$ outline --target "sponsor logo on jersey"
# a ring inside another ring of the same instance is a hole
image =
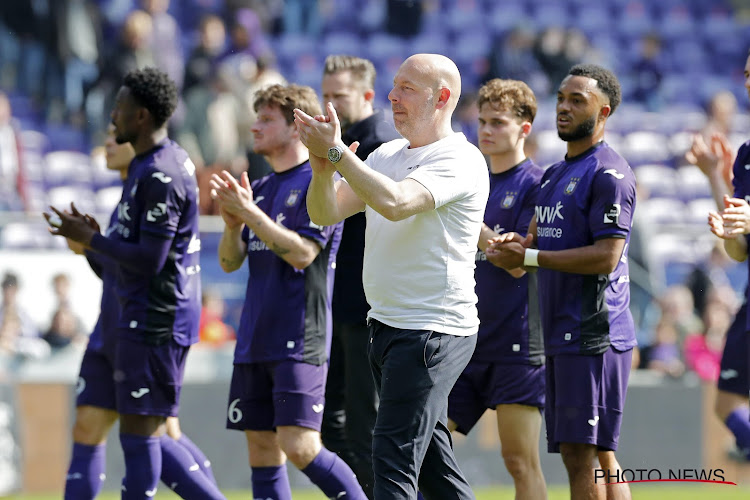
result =
[[[621,205],[616,203],[607,205],[605,209],[603,221],[604,223],[613,224],[618,224],[621,211]]]

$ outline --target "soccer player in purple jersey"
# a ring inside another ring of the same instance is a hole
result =
[[[254,498],[291,500],[291,492],[286,470],[287,458],[330,498],[365,500],[366,496],[349,466],[340,458],[322,445],[320,433],[331,335],[331,299],[336,256],[342,229],[340,224],[322,227],[311,222],[307,212],[306,195],[312,173],[307,150],[301,142],[294,121],[293,109],[298,107],[317,115],[321,108],[311,87],[273,85],[256,93],[254,104],[258,119],[252,128],[256,153],[264,155],[274,172],[250,184],[247,173],[243,173],[239,183],[226,171],[211,176],[212,196],[218,202],[225,227],[219,247],[219,262],[226,272],[236,271],[247,258],[249,271],[246,296],[238,330],[227,416],[227,428],[244,431],[248,447]]]
[[[480,150],[490,158],[490,193],[478,246],[475,276],[480,324],[474,356],[451,390],[448,407],[449,427],[466,435],[487,409],[496,409],[498,429],[503,457],[507,469],[513,477],[517,499],[546,499],[546,488],[538,452],[544,402],[544,362],[543,341],[538,306],[536,275],[519,269],[507,271],[488,263],[483,250],[487,248],[489,240],[504,232],[526,234],[535,209],[539,184],[544,170],[524,155],[524,144],[531,131],[537,108],[536,99],[531,89],[522,81],[493,79],[480,88],[478,97],[479,117],[478,137]],[[500,293],[504,300],[497,300]]]
[[[119,416],[116,408],[113,366],[114,362],[115,325],[119,314],[119,306],[114,290],[116,279],[116,268],[115,263],[89,251],[86,255],[92,268],[102,280],[102,295],[99,318],[91,334],[81,365],[77,386],[76,413],[73,428],[73,447],[71,461],[66,478],[64,498],[72,500],[88,500],[97,496],[105,476],[105,452],[107,434]],[[169,417],[166,424],[168,436],[161,437],[163,464],[161,478],[164,483],[183,498],[223,498],[216,486],[210,466],[210,462],[199,448],[181,431],[177,417]],[[114,137],[114,126],[110,126],[105,144],[107,169],[117,170],[124,181],[127,177],[128,167],[135,154],[130,143],[117,144]],[[84,254],[84,246],[67,239],[70,248],[76,253]],[[116,227],[118,213],[115,208],[110,219],[110,227]]]
[[[478,326],[474,274],[476,249],[489,190],[487,167],[481,152],[460,133],[453,132],[450,122],[461,92],[460,73],[451,59],[437,54],[413,54],[399,68],[389,95],[396,128],[403,137],[383,144],[363,162],[342,141],[341,128],[335,108],[328,102],[326,115],[313,116],[297,108],[294,115],[303,141],[310,151],[313,175],[308,193],[308,208],[316,223],[335,223],[364,210],[367,220],[362,283],[371,309],[368,313],[370,332],[368,356],[380,398],[373,439],[374,498],[378,500],[413,499],[417,497],[417,485],[426,499],[467,499],[475,497],[454,457],[447,416],[448,394],[473,354]],[[336,171],[344,177],[337,180]]]
[[[128,72],[118,93],[112,116],[117,143],[131,143],[136,155],[130,164],[121,200],[117,209],[117,222],[102,236],[81,214],[63,212],[51,207],[61,220],[59,227],[51,231],[81,244],[87,249],[115,262],[117,266],[114,290],[120,305],[115,344],[115,399],[120,418],[120,439],[125,459],[126,472],[122,487],[122,498],[127,499],[146,499],[155,495],[162,468],[161,443],[167,417],[177,415],[185,361],[190,345],[197,341],[200,309],[200,282],[197,186],[194,166],[186,152],[167,137],[167,122],[177,104],[177,88],[166,74],[153,67]]]
[[[691,150],[687,156],[688,160],[699,166],[709,179],[718,210],[709,214],[709,224],[712,232],[724,240],[724,246],[728,254],[734,259],[741,262],[748,259],[747,243],[750,232],[750,169],[750,141],[745,142],[739,149],[733,167],[733,197],[727,194],[729,189],[722,174],[723,166],[727,161],[728,140],[721,136],[713,136],[708,146],[700,136],[695,136]],[[750,328],[750,318],[747,314],[747,302],[750,289],[747,289],[744,304],[737,314],[728,332],[722,357],[715,412],[735,436],[739,455],[746,460],[750,460],[750,411],[748,393],[750,388],[748,332]],[[748,55],[744,70],[745,86],[750,96],[750,57]]]
[[[594,469],[601,467],[614,475],[620,467],[613,453],[617,447],[635,338],[635,328],[629,309],[629,284],[627,249],[635,204],[635,178],[627,162],[603,140],[606,122],[620,103],[621,92],[618,80],[610,71],[595,65],[575,65],[557,91],[557,134],[568,144],[565,160],[551,166],[542,176],[535,213],[526,238],[513,232],[497,237],[486,251],[488,260],[506,269],[538,268],[539,299],[547,360],[545,417],[549,452],[560,452],[568,473],[572,499],[628,499],[631,495],[627,484],[596,484]]]

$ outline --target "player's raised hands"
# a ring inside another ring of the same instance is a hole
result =
[[[51,205],[49,208],[52,213],[48,212],[43,212],[44,217],[50,226],[48,229],[51,234],[65,237],[83,245],[88,246],[94,234],[99,232],[98,229],[94,229],[88,219],[94,219],[84,215],[79,212],[72,202],[69,211],[65,210],[59,210]]]
[[[310,116],[300,109],[294,109],[295,121],[302,142],[310,151],[311,155],[327,159],[328,149],[337,144],[341,143],[341,128],[339,120],[333,104],[329,102],[326,105],[327,115]]]
[[[731,198],[725,195],[724,199],[725,207],[721,215],[723,221],[724,233],[730,237],[734,237],[746,234],[750,234],[750,206],[746,200],[741,198]]]
[[[693,137],[691,148],[686,154],[686,159],[691,163],[699,167],[702,172],[710,179],[717,175],[726,184],[727,188],[731,189],[732,177],[732,168],[734,160],[734,154],[730,142],[724,134],[718,133],[713,133],[707,143],[701,134],[695,134]]]
[[[241,215],[243,211],[251,210],[255,207],[252,190],[247,172],[243,172],[239,183],[228,171],[223,171],[218,174],[213,174],[209,182],[211,187],[211,197],[218,202],[220,213],[226,225],[231,228],[239,227],[243,223]]]

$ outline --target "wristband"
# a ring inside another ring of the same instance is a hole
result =
[[[524,255],[523,265],[526,267],[539,267],[538,258],[539,250],[535,249],[527,248]]]

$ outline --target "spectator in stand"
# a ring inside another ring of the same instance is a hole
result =
[[[14,273],[6,272],[0,285],[2,289],[2,304],[0,304],[0,353],[12,356],[17,355],[34,358],[42,358],[47,356],[50,351],[49,347],[41,338],[38,330],[30,315],[18,304],[17,297],[20,282]]]
[[[0,91],[0,211],[11,210],[22,210],[27,208],[25,193],[25,182],[23,164],[23,151],[20,141],[19,131],[17,125],[13,119],[10,102],[6,94]]]
[[[689,335],[685,340],[685,357],[688,367],[698,375],[703,381],[716,382],[720,377],[722,352],[726,339],[726,335],[732,322],[733,316],[736,309],[736,299],[732,288],[714,288],[707,300],[702,318],[704,325],[703,331],[697,334]]]
[[[199,327],[199,345],[217,347],[236,338],[234,329],[223,321],[225,307],[225,303],[222,296],[215,290],[206,288],[202,294],[202,309]]]
[[[173,81],[177,84],[178,88],[182,87],[184,76],[184,61],[182,49],[182,36],[181,29],[174,18],[167,12],[171,0],[142,0],[143,9],[151,16],[152,24],[152,31],[150,41],[156,65],[168,74]]]
[[[630,98],[636,102],[644,104],[649,111],[658,111],[662,106],[660,91],[660,87],[663,76],[662,45],[660,37],[655,33],[649,33],[642,38],[640,44],[640,55],[631,68],[631,75],[633,82],[633,90]]]
[[[685,370],[685,366],[682,360],[681,352],[678,343],[678,334],[675,325],[665,319],[656,326],[654,343],[648,349],[648,361],[645,363],[647,368],[676,378],[681,376]]]
[[[86,97],[86,113],[90,130],[99,131],[106,130],[106,124],[110,121],[109,112],[114,106],[115,95],[125,75],[132,70],[155,65],[155,58],[150,42],[153,30],[153,24],[151,16],[142,10],[135,10],[128,15],[122,28],[119,40],[109,51],[102,60],[99,78],[91,92]]]
[[[52,41],[49,48],[56,64],[58,64],[62,79],[62,96],[64,103],[62,111],[67,119],[77,126],[82,126],[85,120],[82,110],[86,91],[97,79],[99,75],[98,65],[102,55],[103,41],[100,10],[96,2],[89,0],[61,0],[50,3],[52,23]],[[48,112],[48,118],[53,119],[58,107],[53,105]]]
[[[533,52],[535,41],[535,34],[527,25],[519,24],[503,37],[499,37],[494,41],[491,51],[488,56],[488,65],[487,72],[479,79],[484,82],[494,78],[505,78],[525,81],[534,92],[541,94],[546,94],[549,86],[546,76],[543,71]]]
[[[183,91],[183,96],[187,99],[192,89],[197,88],[202,90],[209,87],[217,59],[223,53],[226,42],[226,29],[223,20],[218,16],[210,14],[203,17],[200,23],[198,44],[192,51],[186,64]]]
[[[721,134],[726,137],[731,133],[733,121],[737,112],[737,101],[733,93],[727,90],[715,93],[711,98],[706,109],[708,120],[701,132],[705,140],[709,140],[713,134]]]
[[[77,344],[85,344],[88,337],[84,334],[81,320],[76,316],[71,307],[71,302],[69,297],[70,289],[70,279],[68,275],[64,273],[57,273],[52,280],[52,287],[57,300],[57,305],[51,319],[50,326],[43,338],[52,348],[60,348],[68,346],[72,343]]]

